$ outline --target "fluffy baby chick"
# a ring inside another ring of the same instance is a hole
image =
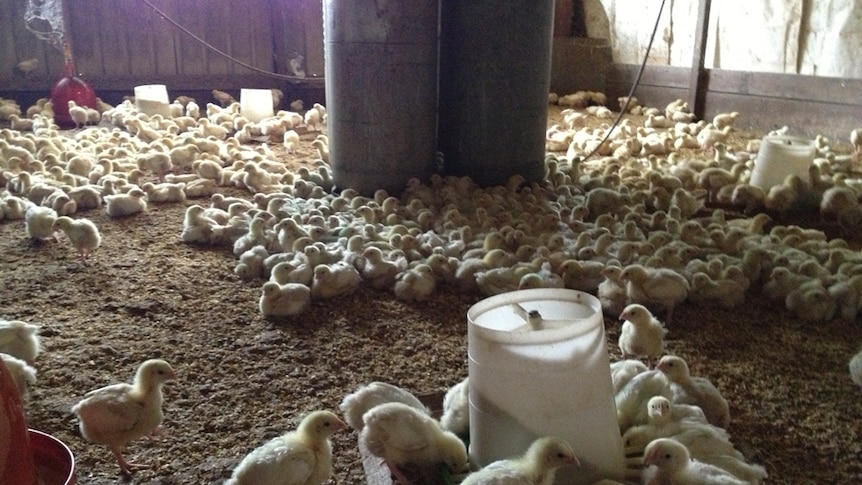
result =
[[[147,195],[147,201],[156,203],[163,202],[182,202],[186,200],[185,183],[170,183],[166,182],[155,184],[149,182],[142,184],[141,188]]]
[[[625,283],[621,279],[623,269],[618,266],[606,266],[600,272],[604,279],[597,285],[597,296],[600,301],[604,312],[611,315],[620,314],[629,302]]]
[[[103,197],[106,204],[106,212],[109,217],[124,217],[146,211],[147,207],[146,194],[141,188],[134,188],[125,193],[120,193],[112,195],[107,195]]]
[[[747,287],[733,280],[727,279],[714,279],[704,272],[697,272],[692,275],[691,284],[691,289],[689,297],[692,302],[716,303],[723,308],[732,309],[741,305],[745,300]]]
[[[741,113],[733,111],[735,112],[721,113],[714,116],[712,124],[716,128],[720,130],[724,129],[727,126],[732,126],[739,117]]]
[[[523,276],[530,272],[530,268],[519,266],[515,266],[507,267],[494,268],[484,271],[476,271],[475,277],[479,290],[483,295],[491,296],[511,291],[515,291],[519,289],[519,285]]]
[[[20,320],[0,320],[0,352],[4,353],[23,360],[32,366],[41,349],[40,340],[38,333],[40,327]]]
[[[849,369],[851,378],[854,383],[862,389],[862,349],[860,349],[851,359],[849,363]]]
[[[16,64],[16,69],[22,73],[27,74],[33,71],[38,68],[39,64],[39,58],[29,58],[21,61]]]
[[[303,312],[310,306],[311,298],[311,290],[307,285],[299,283],[288,283],[282,284],[272,281],[268,281],[262,285],[259,301],[259,307],[261,314],[265,317],[277,317],[297,315]]]
[[[621,389],[633,378],[640,373],[645,372],[650,369],[644,363],[639,360],[633,359],[627,359],[610,363],[611,377],[614,395],[618,394]]]
[[[134,469],[150,468],[146,465],[127,461],[123,454],[124,447],[130,442],[143,436],[157,431],[163,419],[162,406],[163,402],[162,387],[164,383],[177,377],[170,365],[162,359],[152,359],[144,362],[138,369],[132,384],[122,383],[110,385],[88,392],[83,399],[72,407],[72,411],[78,418],[82,437],[93,443],[107,445],[113,454],[122,472],[129,475]]]
[[[87,124],[89,119],[87,109],[86,107],[80,106],[73,100],[68,100],[68,112],[70,117],[75,124],[76,129]]]
[[[308,131],[321,131],[321,126],[320,113],[314,108],[310,108],[304,115],[304,123]]]
[[[378,405],[390,402],[399,402],[412,407],[430,416],[430,411],[415,395],[404,389],[394,385],[383,382],[375,381],[361,387],[344,397],[339,407],[343,414],[348,425],[360,432],[364,426],[363,415],[368,411]]]
[[[433,270],[429,265],[422,263],[399,274],[395,281],[394,292],[397,299],[408,302],[420,302],[427,301],[433,294],[436,288],[436,280]]]
[[[206,208],[197,204],[188,207],[185,213],[181,238],[183,242],[195,244],[196,243],[208,244],[211,240],[213,227],[217,225],[216,221],[206,215]]]
[[[687,363],[679,356],[668,355],[661,358],[655,368],[665,374],[669,380],[673,391],[672,403],[692,404],[698,406],[702,409],[710,424],[726,429],[730,422],[729,405],[727,401],[707,378],[701,377],[691,377]]]
[[[288,153],[294,153],[299,144],[300,139],[298,133],[293,129],[285,131],[283,135],[283,145]]]
[[[327,163],[330,163],[330,153],[329,146],[326,142],[324,138],[317,137],[312,143],[312,146],[317,149],[320,159]]]
[[[859,128],[851,130],[849,138],[855,155],[857,159],[862,151],[862,128]]]
[[[843,212],[854,207],[859,207],[859,197],[855,190],[849,187],[843,186],[836,186],[826,189],[822,194],[819,205],[819,213],[821,221],[834,220]]]
[[[360,443],[366,447],[370,453],[382,459],[392,474],[403,484],[412,483],[407,474],[425,476],[442,463],[448,466],[453,473],[458,473],[466,467],[468,460],[466,448],[463,442],[453,433],[443,430],[438,422],[420,410],[399,402],[392,402],[379,405],[366,412],[363,418],[364,426],[359,436]]]
[[[57,239],[54,224],[58,216],[54,208],[32,205],[26,211],[24,216],[25,222],[25,227],[28,237],[34,241],[40,241],[51,238]]]
[[[99,247],[101,241],[101,237],[97,226],[91,221],[87,219],[73,219],[67,216],[61,216],[56,219],[53,226],[54,230],[62,230],[72,245],[77,251],[83,261],[87,260],[92,252]]]
[[[357,261],[356,265],[364,281],[373,288],[379,290],[391,288],[394,285],[397,275],[406,268],[407,260],[400,260],[394,261],[386,259],[381,249],[374,246],[369,246],[362,251],[361,256]]]
[[[668,331],[658,319],[654,317],[647,308],[639,304],[630,304],[623,311],[618,318],[623,321],[618,343],[624,359],[632,357],[646,357],[651,367],[653,359],[660,357],[664,350],[664,338]]]
[[[311,294],[314,299],[330,299],[351,294],[358,289],[361,283],[362,279],[355,267],[346,263],[340,261],[331,265],[321,264],[314,267],[311,289]]]
[[[650,425],[663,426],[670,423],[693,423],[708,424],[708,420],[700,407],[694,405],[684,404],[674,404],[667,398],[663,396],[655,396],[647,402]]]
[[[663,309],[667,312],[665,322],[669,325],[672,319],[674,307],[685,300],[688,295],[690,285],[687,279],[674,270],[663,268],[652,268],[637,264],[626,266],[620,275],[620,280],[626,283],[626,291],[628,299],[632,302],[648,306],[654,305]]]
[[[737,478],[729,472],[716,466],[692,459],[687,448],[677,441],[669,438],[661,438],[651,442],[646,448],[644,455],[644,464],[647,468],[643,471],[643,483],[669,483],[685,485],[744,485],[749,483]]]
[[[224,485],[321,485],[329,480],[332,472],[332,446],[329,438],[334,433],[347,427],[334,413],[327,411],[314,411],[303,418],[297,429],[286,434],[272,439],[251,452],[236,466],[231,477]]]
[[[443,429],[450,431],[461,437],[467,437],[469,434],[469,376],[448,389],[444,397],[442,414],[440,418],[440,423]]]
[[[661,396],[671,399],[673,394],[668,377],[658,370],[649,370],[637,374],[624,384],[620,390],[615,396],[615,402],[620,429],[623,432],[634,425],[647,423],[648,418],[648,409],[646,404],[653,396]]]
[[[571,447],[566,441],[555,437],[543,437],[534,441],[521,457],[495,461],[478,471],[469,475],[462,481],[462,485],[528,484],[533,485],[550,485],[554,483],[555,473],[558,468],[569,465],[579,466],[580,464]]]
[[[22,402],[28,398],[29,390],[30,386],[34,385],[36,381],[36,371],[33,367],[23,360],[4,353],[0,353],[0,359],[5,365],[16,384]]]

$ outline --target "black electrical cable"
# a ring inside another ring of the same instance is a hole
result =
[[[629,92],[625,102],[621,108],[619,114],[611,126],[606,132],[601,142],[588,154],[580,160],[584,161],[595,155],[602,146],[609,138],[614,129],[617,127],[627,112],[633,95],[640,82],[642,75],[644,71],[651,48],[659,26],[661,16],[663,12],[666,0],[662,0],[660,7],[646,51],[635,80]]]
[[[239,60],[227,53],[210,44],[178,23],[161,10],[154,5],[148,0],[140,0],[146,5],[175,27],[201,44],[222,56],[235,63],[250,70],[272,77],[297,82],[304,82],[309,80],[305,77],[292,76],[273,72],[267,70],[261,69]],[[322,80],[322,77],[315,77],[314,80]]]

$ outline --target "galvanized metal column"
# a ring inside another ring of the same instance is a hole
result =
[[[410,177],[428,178],[435,167],[437,99],[438,35],[439,9],[438,0],[324,0],[325,81],[330,159],[335,185],[341,189],[349,187],[367,195],[380,188],[399,195]]]
[[[485,186],[505,183],[512,174],[520,174],[530,181],[540,180],[544,175],[544,162],[550,77],[554,0],[441,0],[440,80],[438,146],[444,157],[445,172],[454,175],[469,175],[479,184]]]

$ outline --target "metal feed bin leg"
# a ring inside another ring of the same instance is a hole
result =
[[[426,180],[434,170],[436,144],[438,39],[439,0],[324,0],[325,87],[326,91],[330,161],[335,184],[339,189],[352,188],[368,196],[379,188],[394,194],[400,194],[411,176]]]
[[[447,174],[460,176],[469,175],[482,186],[503,184],[513,174],[522,174],[529,182],[543,179],[550,76],[554,0],[441,0],[440,85],[438,135],[438,147],[444,156],[444,169]]]

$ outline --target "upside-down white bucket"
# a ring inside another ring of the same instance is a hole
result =
[[[241,88],[240,105],[240,111],[241,115],[255,124],[265,118],[271,117],[274,115],[272,91],[268,89],[251,89]]]
[[[772,186],[782,184],[787,176],[793,174],[807,180],[809,168],[815,156],[815,146],[814,141],[802,138],[786,136],[765,136],[762,140],[760,146],[750,178],[749,184],[768,191]]]
[[[136,106],[138,110],[150,116],[158,114],[164,117],[170,117],[170,112],[169,101],[166,86],[161,84],[153,84],[151,85],[141,85],[134,88]]]
[[[625,469],[624,454],[615,408],[608,355],[600,302],[591,294],[567,289],[531,289],[500,294],[480,301],[468,310],[469,403],[470,417],[470,459],[476,466],[484,466],[496,460],[521,455],[536,438],[551,435],[568,440],[581,462],[581,467],[563,467],[557,471],[555,484],[591,484],[603,478],[622,479]]]

